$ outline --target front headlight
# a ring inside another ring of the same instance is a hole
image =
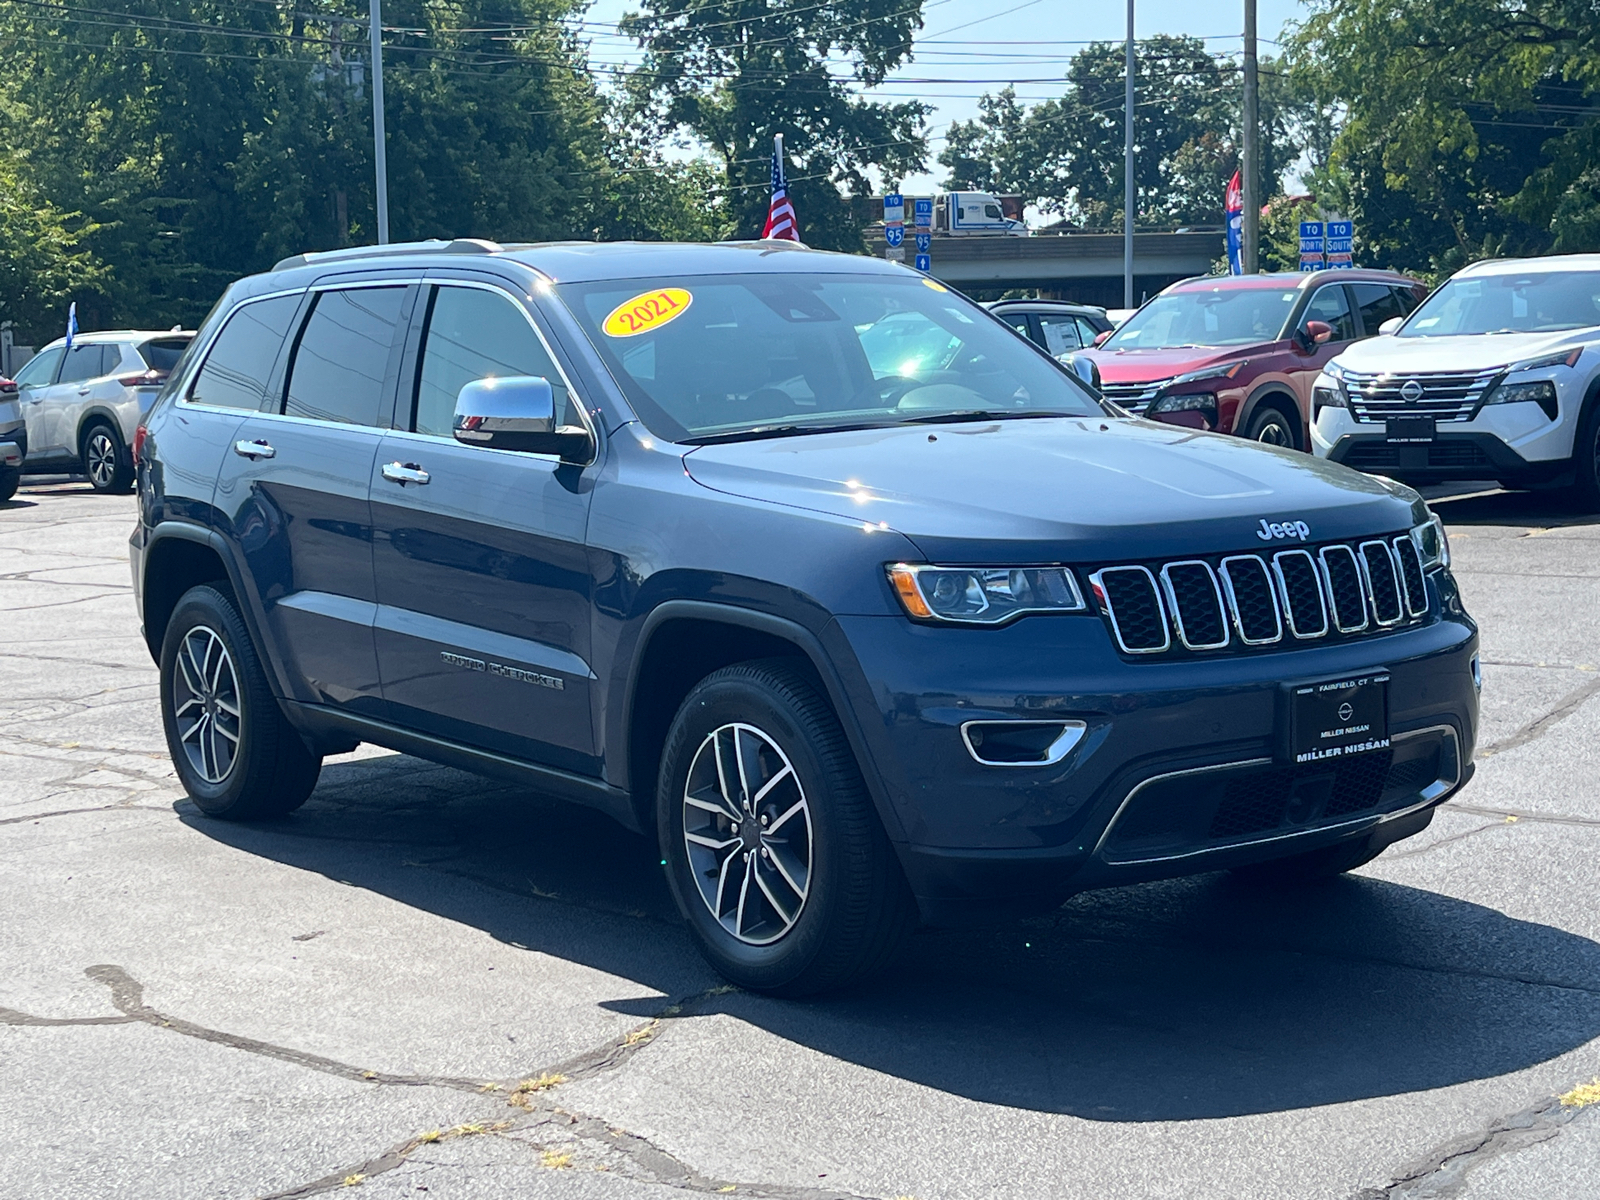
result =
[[[1216,429],[1218,417],[1218,408],[1216,396],[1211,393],[1189,393],[1187,394],[1168,394],[1157,399],[1148,408],[1145,415],[1152,417],[1162,414],[1171,414],[1183,412],[1196,412],[1200,414],[1209,429]]]
[[[1485,403],[1490,405],[1530,401],[1538,403],[1551,420],[1555,420],[1559,413],[1557,392],[1554,382],[1548,379],[1521,383],[1503,383],[1492,391]]]
[[[1336,384],[1332,386],[1319,384],[1313,387],[1313,421],[1322,408],[1346,408],[1348,403],[1342,386]]]
[[[1413,528],[1411,534],[1420,554],[1422,567],[1425,572],[1448,567],[1450,563],[1450,551],[1447,534],[1442,520],[1436,515],[1432,515],[1428,521]]]
[[[892,585],[907,614],[918,619],[989,625],[996,625],[1026,613],[1074,612],[1086,610],[1085,604],[1072,573],[1064,567],[958,567],[897,563],[886,567]]]

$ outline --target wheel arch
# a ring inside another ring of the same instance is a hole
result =
[[[1288,419],[1295,434],[1296,444],[1295,449],[1305,451],[1309,445],[1309,431],[1306,417],[1300,408],[1299,402],[1287,385],[1275,381],[1264,384],[1251,393],[1242,406],[1235,422],[1234,434],[1244,437],[1252,421],[1263,406],[1276,409]]]
[[[125,452],[131,452],[123,433],[121,421],[115,412],[102,404],[97,404],[88,408],[80,415],[72,446],[73,453],[82,461],[85,438],[90,428],[96,424],[104,424],[110,427]]]
[[[213,531],[179,522],[169,522],[156,527],[143,553],[141,564],[142,577],[140,589],[144,639],[153,659],[159,660],[167,625],[183,594],[193,587],[208,584],[217,586],[229,596],[255,639],[249,612],[239,602],[239,593],[219,537]]]
[[[819,637],[800,623],[770,614],[709,601],[675,600],[662,603],[646,617],[637,642],[628,681],[623,730],[627,776],[625,784],[641,829],[654,829],[655,784],[666,734],[684,698],[700,680],[727,665],[762,658],[783,658],[799,664],[813,680],[842,726],[876,809],[891,840],[903,841],[892,806],[888,803],[844,687]]]

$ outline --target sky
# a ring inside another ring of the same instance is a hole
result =
[[[924,28],[917,37],[914,58],[869,94],[891,99],[921,98],[936,107],[929,120],[931,173],[902,180],[902,190],[913,194],[934,192],[945,170],[936,163],[948,123],[977,116],[979,97],[1014,81],[1019,98],[1034,100],[1060,97],[1068,58],[1091,41],[1121,41],[1126,33],[1126,2],[1104,0],[924,0]],[[1243,0],[1136,0],[1135,37],[1164,33],[1203,36],[1214,53],[1238,55],[1242,46]],[[584,19],[592,34],[591,57],[596,66],[637,62],[638,50],[609,29],[623,13],[639,8],[638,0],[597,0]],[[1258,36],[1261,54],[1274,54],[1285,22],[1303,17],[1307,7],[1298,0],[1258,0]]]

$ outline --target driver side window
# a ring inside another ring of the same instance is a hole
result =
[[[451,438],[457,396],[462,387],[475,380],[513,376],[539,376],[548,380],[554,393],[556,424],[576,424],[568,393],[557,368],[528,319],[516,303],[500,293],[472,287],[439,286],[430,305],[418,377],[413,426],[415,432]]]
[[[1320,288],[1311,299],[1301,319],[1301,329],[1311,320],[1323,321],[1331,326],[1334,332],[1329,342],[1337,343],[1353,340],[1356,336],[1354,320],[1343,284],[1333,284]]]
[[[56,368],[64,352],[63,348],[57,347],[42,352],[34,357],[19,370],[15,379],[19,389],[44,387],[50,385],[53,381]]]

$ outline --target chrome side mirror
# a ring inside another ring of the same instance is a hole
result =
[[[1404,321],[1404,317],[1391,317],[1381,323],[1378,329],[1378,335],[1392,335],[1396,333]]]
[[[589,431],[581,426],[557,426],[553,390],[546,377],[513,377],[479,379],[466,384],[458,394],[453,425],[454,438],[464,444],[530,453],[558,455],[564,462],[584,464],[591,460],[595,447]]]
[[[1078,354],[1069,353],[1059,356],[1059,361],[1070,370],[1098,396],[1102,391],[1101,376],[1098,366],[1094,361]]]

